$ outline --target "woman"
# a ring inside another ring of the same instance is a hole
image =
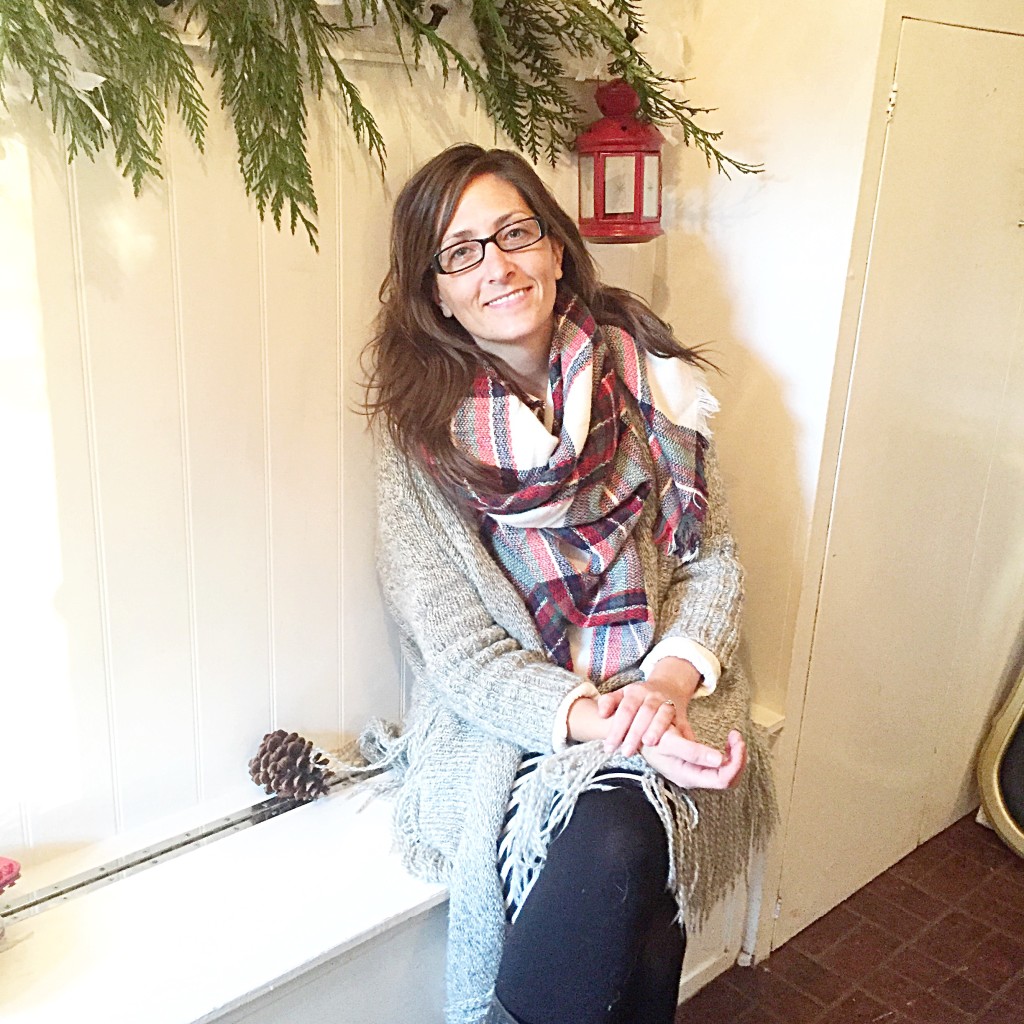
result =
[[[448,1024],[511,1020],[527,1024],[669,1024],[674,1018],[685,938],[683,916],[696,925],[742,874],[753,846],[763,845],[774,811],[766,759],[751,738],[745,683],[734,660],[743,581],[728,528],[705,418],[715,407],[692,354],[636,296],[601,284],[577,229],[522,157],[463,144],[439,154],[413,176],[397,199],[367,400],[379,430],[379,574],[417,682],[404,734],[367,736],[369,756],[400,768],[395,832],[410,871],[449,886]]]

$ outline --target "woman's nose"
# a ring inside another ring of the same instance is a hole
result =
[[[505,278],[515,266],[512,255],[501,250],[494,240],[489,240],[484,249],[484,269],[488,276]]]

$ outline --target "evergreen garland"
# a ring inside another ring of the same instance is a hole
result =
[[[91,158],[111,141],[116,161],[138,195],[146,178],[161,175],[160,150],[167,110],[176,110],[197,148],[203,149],[208,110],[188,49],[182,43],[179,28],[196,27],[209,52],[222,103],[235,125],[242,179],[263,218],[268,210],[279,228],[286,211],[292,232],[300,222],[315,247],[317,204],[307,152],[307,97],[320,100],[327,83],[334,84],[353,136],[385,166],[385,143],[374,118],[340,64],[344,41],[366,24],[387,24],[408,70],[435,59],[446,83],[453,76],[482,103],[489,117],[531,159],[555,162],[582,129],[582,113],[566,88],[562,56],[609,59],[609,74],[626,79],[640,97],[640,116],[657,124],[681,126],[685,143],[696,147],[719,172],[756,172],[759,168],[727,157],[716,145],[722,134],[700,127],[693,119],[707,112],[671,95],[672,81],[655,72],[634,44],[645,30],[636,0],[464,0],[479,43],[479,59],[464,53],[444,35],[445,6],[420,0],[344,0],[328,5],[312,0],[0,0],[0,100],[5,104],[11,71],[29,81],[32,101],[48,113],[54,131],[65,139],[69,160],[81,154]]]

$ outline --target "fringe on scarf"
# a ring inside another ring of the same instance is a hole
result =
[[[696,388],[698,406],[700,418],[700,432],[709,438],[713,436],[709,421],[720,411],[720,404],[718,400],[709,389],[703,373],[698,373],[697,378],[698,382]]]

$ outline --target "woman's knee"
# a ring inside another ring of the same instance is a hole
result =
[[[552,855],[561,845],[560,853],[576,858],[580,880],[621,891],[623,899],[643,888],[654,894],[664,891],[668,873],[667,842],[662,821],[640,787],[629,785],[602,791],[590,791],[581,795],[569,824],[552,848]]]

